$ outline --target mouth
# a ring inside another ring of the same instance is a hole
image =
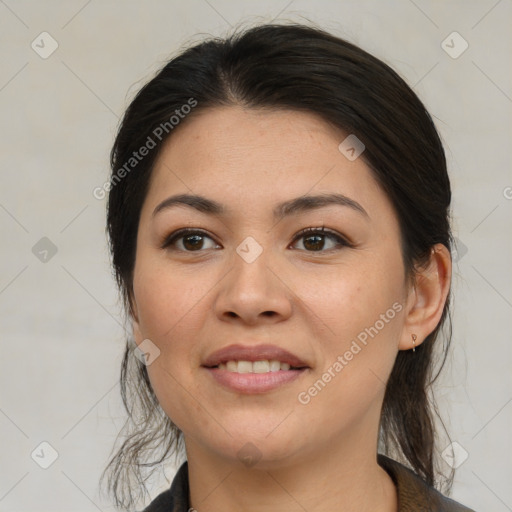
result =
[[[258,374],[276,372],[280,371],[301,370],[307,368],[307,366],[292,366],[288,363],[274,359],[272,360],[259,360],[255,361],[241,360],[231,360],[224,362],[222,362],[215,366],[207,366],[207,368],[215,368],[220,370],[224,370],[228,372],[244,374],[249,373],[256,373]]]
[[[202,365],[213,378],[215,382],[236,392],[248,394],[265,393],[293,381],[310,369],[308,365],[295,355],[274,345],[243,346],[239,345],[231,345],[211,354]]]
[[[308,364],[293,353],[275,345],[247,345],[233,344],[218,350],[212,353],[203,361],[202,365],[208,368],[212,368],[216,367],[223,370],[241,373],[264,373],[273,371],[308,368]]]

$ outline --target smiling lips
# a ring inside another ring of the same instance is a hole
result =
[[[233,390],[248,394],[263,393],[276,388],[283,384],[294,380],[307,370],[309,366],[292,353],[273,345],[260,345],[254,346],[230,345],[211,354],[205,361],[203,365],[217,382]]]

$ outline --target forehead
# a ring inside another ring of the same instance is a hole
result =
[[[240,107],[221,107],[200,111],[189,119],[170,136],[162,149],[153,171],[147,201],[152,206],[172,193],[193,193],[214,198],[222,202],[247,210],[263,203],[267,206],[290,198],[312,193],[330,193],[337,192],[369,204],[369,209],[376,200],[387,200],[362,157],[351,161],[340,152],[339,145],[348,136],[343,131],[327,123],[316,114],[287,110],[247,109]]]
[[[290,160],[300,161],[304,156],[318,157],[319,153],[334,152],[345,135],[342,130],[328,124],[316,114],[291,110],[257,109],[236,106],[211,108],[200,111],[181,127],[167,140],[163,154],[176,156],[180,153],[187,153],[188,160],[193,160],[195,155],[203,160],[210,154],[217,161],[229,162],[235,160],[250,161],[253,165],[258,161],[264,164],[286,156]],[[314,147],[315,154],[310,153]]]

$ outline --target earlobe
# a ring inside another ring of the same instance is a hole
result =
[[[449,250],[442,244],[437,244],[432,248],[429,261],[422,269],[418,269],[414,278],[414,283],[409,292],[405,314],[405,320],[399,344],[399,350],[410,350],[418,346],[435,330],[442,316],[449,292],[451,281],[451,258]]]

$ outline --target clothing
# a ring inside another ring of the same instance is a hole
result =
[[[398,512],[475,512],[446,497],[428,485],[412,471],[403,465],[383,455],[378,454],[378,463],[391,477],[397,489],[398,501]],[[188,512],[191,507],[189,503],[188,463],[186,461],[179,469],[170,488],[155,498],[143,512]]]

